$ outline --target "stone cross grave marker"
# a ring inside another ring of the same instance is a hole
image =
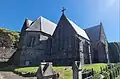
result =
[[[82,79],[82,66],[80,61],[75,61],[73,65],[72,64],[73,75],[73,79]]]
[[[40,67],[38,69],[36,74],[37,78],[38,79],[58,79],[59,75],[59,74],[54,71],[53,72],[52,63],[48,62],[47,63],[45,62],[43,63],[41,63]]]

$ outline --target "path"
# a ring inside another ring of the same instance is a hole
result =
[[[8,72],[0,71],[0,79],[38,79],[34,77],[24,77],[17,75],[12,72]]]

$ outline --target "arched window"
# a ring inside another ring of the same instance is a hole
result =
[[[68,48],[71,49],[72,47],[72,38],[68,38]]]
[[[35,43],[35,37],[32,37],[32,36],[27,40],[29,41],[27,45],[29,47],[33,47]]]

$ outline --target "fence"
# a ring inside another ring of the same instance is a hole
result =
[[[92,77],[94,74],[94,73],[93,69],[89,70],[88,70],[82,73],[82,79],[92,79]]]
[[[86,70],[83,72],[82,73],[82,79],[92,79],[95,73],[93,69],[89,69],[91,70]],[[95,72],[98,73],[102,74],[103,71],[108,71],[106,70],[111,69],[115,67],[116,66],[110,65],[109,65],[105,67],[104,68],[100,67],[100,72]]]

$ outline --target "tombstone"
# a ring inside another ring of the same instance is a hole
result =
[[[47,62],[47,64],[45,61],[43,64],[42,62],[38,70],[37,69],[36,77],[37,75],[37,79],[58,79],[59,75],[59,74],[54,71],[53,72],[52,63]]]
[[[73,79],[82,79],[82,66],[80,61],[75,61],[72,66],[73,74]]]

